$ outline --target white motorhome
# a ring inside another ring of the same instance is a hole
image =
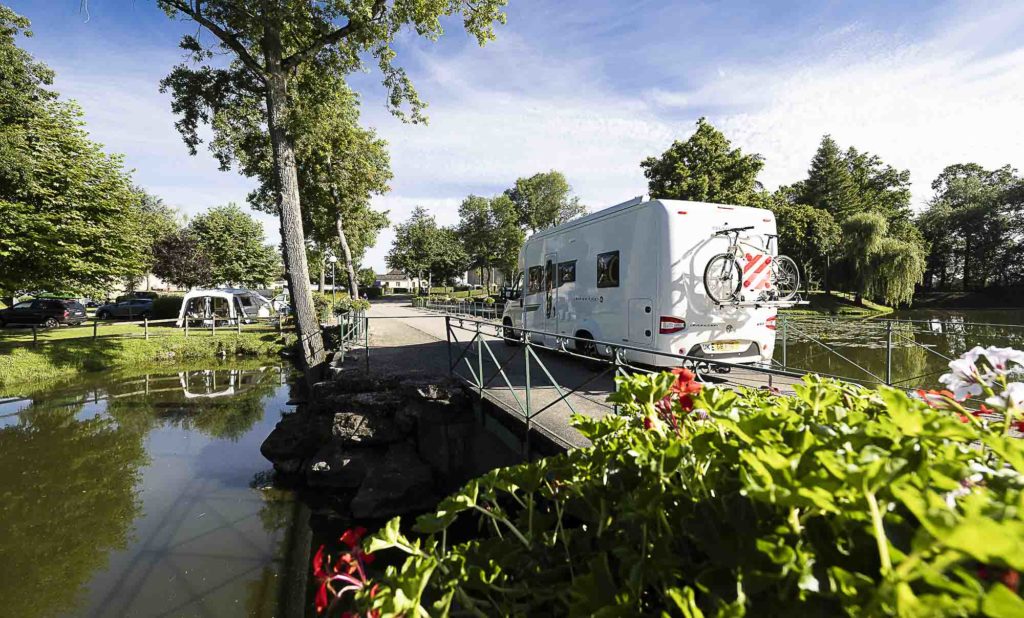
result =
[[[517,276],[502,318],[507,338],[518,328],[545,333],[532,335],[530,340],[550,346],[557,346],[559,337],[570,336],[589,341],[575,343],[576,351],[593,356],[604,352],[589,340],[731,363],[769,362],[774,352],[776,312],[781,303],[761,300],[764,283],[740,290],[738,301],[721,305],[712,301],[705,292],[702,275],[711,257],[730,248],[730,239],[715,233],[724,229],[753,226],[739,235],[739,240],[769,253],[767,238],[777,233],[774,214],[766,209],[696,202],[634,199],[530,236],[519,254]],[[654,366],[677,366],[679,359],[627,350],[626,360]]]

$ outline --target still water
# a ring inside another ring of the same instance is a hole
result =
[[[803,369],[865,382],[891,382],[896,386],[938,388],[938,377],[947,370],[948,361],[976,345],[1024,348],[1024,309],[986,309],[982,310],[919,310],[903,311],[872,319],[780,316],[776,334],[775,363],[793,369]]]
[[[0,616],[175,616],[282,615],[295,568],[304,568],[309,543],[301,506],[291,493],[268,487],[270,464],[260,456],[259,446],[289,405],[288,370],[250,365],[124,378],[93,378],[20,399],[0,401]],[[289,560],[297,552],[302,560]]]

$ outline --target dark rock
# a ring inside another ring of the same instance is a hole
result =
[[[394,420],[378,415],[368,415],[351,412],[341,412],[334,415],[331,437],[345,445],[361,445],[366,446],[392,443],[402,439],[404,433]]]
[[[353,448],[349,449],[337,444],[329,444],[319,450],[315,456],[306,462],[305,475],[308,486],[314,487],[339,488],[355,488],[361,486],[369,471],[380,466],[383,457],[381,453],[374,449]]]
[[[311,431],[309,418],[301,413],[292,413],[282,417],[273,430],[261,445],[260,452],[278,468],[279,463],[288,460],[302,459],[317,446],[319,441]]]
[[[434,487],[433,476],[430,469],[418,456],[414,445],[404,442],[394,444],[390,446],[381,466],[368,476],[351,502],[352,515],[357,518],[385,518],[398,515],[424,511],[434,506],[438,500]]]

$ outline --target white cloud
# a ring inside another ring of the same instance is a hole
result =
[[[645,157],[662,152],[673,139],[685,139],[698,115],[706,115],[745,151],[764,154],[767,163],[761,179],[770,187],[802,179],[822,134],[829,133],[843,145],[870,151],[896,167],[911,169],[915,204],[919,206],[930,196],[930,181],[948,164],[970,160],[992,167],[1008,164],[1024,167],[1024,71],[1024,46],[1011,37],[1010,48],[991,52],[984,47],[1020,28],[1024,11],[1010,4],[1010,9],[972,21],[954,15],[929,41],[907,44],[866,31],[858,25],[830,30],[821,40],[832,52],[773,64],[760,61],[723,66],[700,88],[673,90],[663,85],[635,93],[616,90],[591,62],[564,66],[514,40],[514,54],[496,45],[485,53],[475,48],[450,60],[426,59],[426,70],[416,80],[431,103],[429,127],[412,127],[393,122],[370,108],[369,116],[390,143],[396,179],[390,201],[409,204],[409,195],[423,194],[444,198],[438,203],[439,219],[452,221],[460,198],[468,193],[498,192],[519,176],[553,168],[563,171],[586,203],[599,208],[644,192],[647,186],[638,164]],[[368,254],[368,262],[378,268],[391,243],[387,233]]]

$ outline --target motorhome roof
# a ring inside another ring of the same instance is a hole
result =
[[[600,210],[557,226],[542,230],[530,236],[529,240],[542,237],[561,232],[576,226],[596,221],[636,206],[654,202],[658,202],[665,206],[671,207],[702,208],[722,208],[746,210],[763,210],[758,208],[743,206],[681,200],[653,199],[644,200],[642,196],[629,200]]]

